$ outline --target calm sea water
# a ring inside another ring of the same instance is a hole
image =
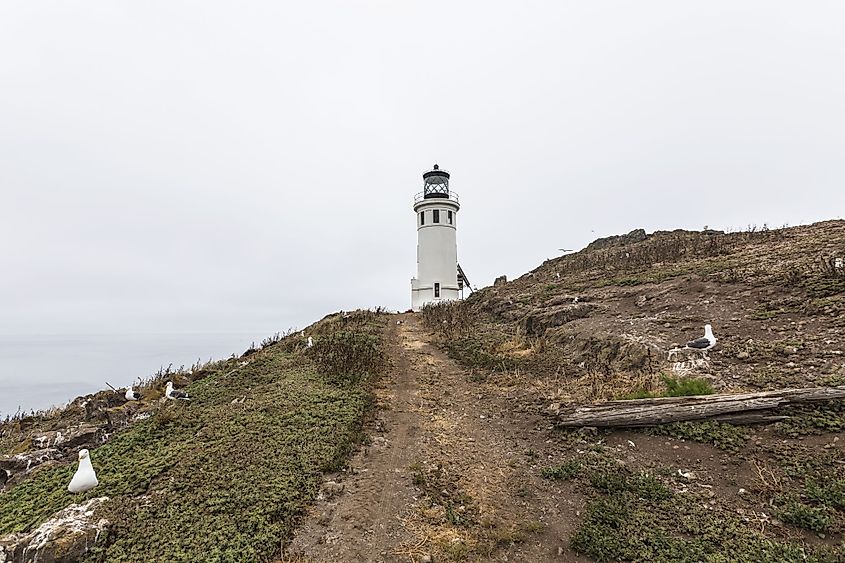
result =
[[[0,336],[0,417],[16,413],[19,407],[25,411],[43,409],[66,403],[76,397],[107,388],[105,381],[118,388],[133,384],[139,377],[146,378],[171,363],[175,369],[182,365],[189,366],[198,360],[219,359],[235,354],[240,355],[254,341],[258,344],[262,338],[252,334],[215,334],[76,335],[72,336],[54,335]]]

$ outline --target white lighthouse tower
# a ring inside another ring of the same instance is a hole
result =
[[[456,231],[457,213],[460,208],[457,194],[449,190],[450,174],[435,164],[432,170],[423,173],[424,185],[423,192],[416,194],[413,207],[415,211],[418,237],[417,254],[417,276],[411,280],[412,310],[419,311],[425,304],[461,299],[466,280],[457,261]]]

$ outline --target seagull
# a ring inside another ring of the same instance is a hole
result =
[[[165,395],[168,399],[179,400],[190,400],[188,394],[183,391],[174,389],[172,382],[168,381],[166,387]]]
[[[136,401],[141,398],[141,394],[133,389],[132,387],[128,387],[125,393],[125,399],[128,401]]]
[[[309,348],[313,346],[313,339],[310,335],[307,340],[307,348]]]
[[[697,350],[705,352],[713,348],[717,344],[717,339],[713,334],[711,324],[706,324],[704,328],[705,333],[703,337],[687,342],[684,348]]]
[[[98,481],[90,459],[89,452],[87,449],[81,449],[78,455],[79,465],[77,470],[68,486],[68,490],[72,493],[82,493],[94,488],[98,485]]]

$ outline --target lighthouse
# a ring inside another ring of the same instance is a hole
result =
[[[457,213],[460,208],[457,194],[451,191],[449,186],[450,174],[435,164],[432,169],[423,174],[423,191],[415,195],[413,207],[416,216],[417,234],[417,276],[411,280],[411,301],[413,310],[418,311],[427,304],[445,301],[461,299],[464,285],[469,285],[458,264],[456,239]]]

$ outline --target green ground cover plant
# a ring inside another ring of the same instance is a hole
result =
[[[759,527],[744,520],[734,512],[710,505],[693,492],[676,493],[653,473],[632,470],[596,451],[594,456],[580,463],[579,482],[586,487],[589,498],[583,519],[570,538],[570,545],[578,552],[597,561],[673,562],[724,562],[769,563],[837,560],[827,547],[810,548],[801,544],[767,537]],[[816,511],[810,514],[815,524],[818,515]],[[802,513],[799,518],[808,517]]]
[[[643,431],[648,434],[667,436],[710,444],[724,450],[734,452],[739,450],[744,445],[748,438],[748,432],[743,428],[729,424],[712,421],[686,421],[648,427]]]

